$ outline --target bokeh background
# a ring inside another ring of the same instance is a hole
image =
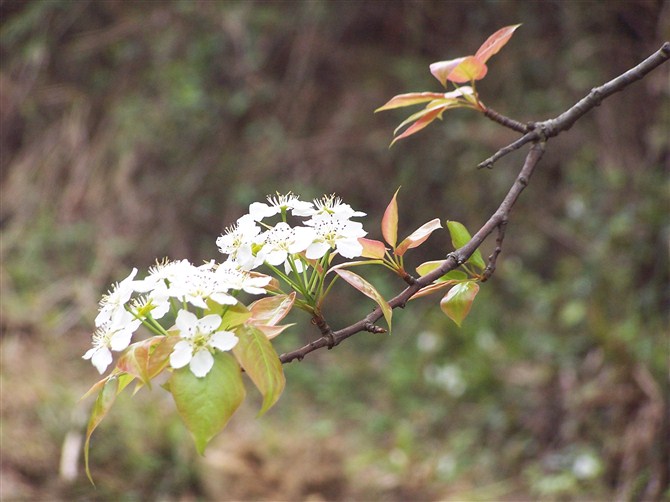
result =
[[[366,229],[379,239],[378,221],[398,185],[402,234],[435,217],[461,221],[473,231],[488,218],[517,174],[523,151],[498,163],[494,170],[478,171],[474,166],[516,136],[470,111],[450,111],[443,121],[389,149],[393,129],[409,112],[372,112],[396,93],[440,90],[427,68],[431,62],[472,53],[489,34],[504,25],[524,23],[503,51],[494,57],[480,90],[484,103],[523,122],[556,116],[586,93],[650,55],[669,35],[668,2],[235,1],[1,0],[0,44],[2,368],[2,500],[637,500],[659,500],[668,494],[669,127],[668,65],[605,102],[552,143],[513,213],[497,273],[483,288],[461,330],[439,312],[436,297],[417,301],[395,315],[392,336],[359,334],[331,351],[320,351],[285,367],[289,386],[278,405],[263,418],[254,419],[260,401],[254,394],[201,459],[162,388],[122,397],[93,438],[91,460],[96,489],[82,476],[81,439],[90,402],[78,400],[99,375],[81,356],[89,346],[98,297],[134,266],[144,270],[163,256],[199,261],[219,257],[214,241],[224,228],[267,194],[291,190],[306,199],[334,192],[368,215]],[[335,291],[326,315],[334,329],[356,321],[373,306],[344,285]],[[278,352],[294,349],[318,334],[306,319],[296,314],[297,327],[276,340]],[[412,266],[450,251],[447,232],[440,232],[407,259]],[[370,280],[389,296],[403,288],[390,275],[370,270]]]

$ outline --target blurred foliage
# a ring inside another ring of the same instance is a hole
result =
[[[92,464],[99,488],[58,478],[60,446],[68,431],[82,432],[79,397],[95,379],[94,370],[83,360],[99,295],[133,266],[145,267],[162,255],[196,261],[216,257],[215,238],[253,202],[272,192],[292,190],[306,198],[334,192],[370,215],[366,228],[375,239],[384,208],[400,184],[401,235],[434,217],[462,221],[471,231],[486,220],[514,178],[521,155],[511,156],[490,171],[476,171],[475,165],[515,136],[469,111],[459,111],[389,150],[393,129],[406,113],[371,113],[396,93],[440,89],[427,64],[473,51],[495,28],[519,22],[524,24],[492,64],[479,89],[486,104],[521,121],[553,117],[598,85],[626,70],[657,49],[670,28],[668,4],[656,0],[621,2],[502,2],[380,1],[342,2],[185,1],[160,2],[7,0],[0,3],[0,105],[2,347],[3,497],[80,500],[231,499],[454,499],[489,500],[501,498],[654,500],[668,494],[668,271],[669,143],[668,68],[664,68],[612,98],[551,143],[534,179],[514,210],[496,275],[484,286],[460,331],[438,310],[437,298],[417,300],[395,315],[392,336],[360,334],[335,349],[287,366],[288,389],[276,409],[259,421],[238,417],[205,459],[196,459],[189,439],[159,388],[122,402],[94,436]],[[373,306],[342,284],[326,314],[334,329],[356,320]],[[450,243],[443,231],[406,259],[415,265],[444,255]],[[299,328],[277,339],[279,350],[293,349],[317,333],[298,315]],[[369,280],[390,296],[403,286],[376,271]]]

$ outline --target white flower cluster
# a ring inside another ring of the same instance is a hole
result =
[[[137,269],[133,269],[128,277],[116,285],[101,299],[92,346],[84,355],[102,374],[112,361],[112,351],[122,351],[129,346],[133,334],[142,323],[159,334],[167,334],[167,330],[158,323],[171,310],[176,317],[174,329],[180,338],[170,356],[170,364],[174,369],[188,365],[195,376],[204,377],[213,366],[213,350],[227,351],[233,348],[238,340],[234,333],[220,329],[223,317],[211,313],[198,318],[188,307],[200,309],[205,315],[209,309],[208,301],[221,305],[235,305],[238,301],[234,295],[235,290],[253,294],[263,294],[272,277],[251,271],[264,263],[275,267],[283,264],[287,272],[302,272],[309,260],[318,260],[334,250],[347,259],[362,255],[363,248],[358,239],[366,235],[361,223],[350,220],[366,214],[355,210],[335,196],[326,196],[312,202],[305,202],[290,193],[267,198],[268,203],[252,203],[248,214],[243,216],[216,241],[220,251],[229,257],[222,265],[211,262],[196,267],[186,260],[163,262],[150,269],[147,277],[136,281]],[[286,218],[288,213],[303,220],[303,226],[290,226]],[[272,226],[262,220],[281,214],[282,221]]]
[[[102,298],[98,315],[95,320],[96,330],[93,336],[93,346],[82,358],[89,359],[102,375],[112,360],[111,351],[121,351],[127,348],[134,333],[142,323],[162,319],[172,309],[178,306],[175,327],[181,338],[170,357],[170,363],[173,368],[180,368],[189,364],[192,372],[199,377],[206,375],[213,365],[212,349],[231,350],[238,341],[232,332],[217,330],[223,321],[220,315],[211,314],[199,319],[187,309],[188,305],[206,310],[208,299],[220,305],[236,305],[237,299],[232,295],[236,291],[242,290],[252,294],[262,294],[271,280],[269,276],[251,273],[231,261],[218,265],[212,262],[196,267],[186,260],[161,262],[150,269],[147,277],[142,280],[134,280],[138,270],[134,268],[127,278],[113,286],[109,293]]]
[[[284,265],[286,271],[290,270],[289,258],[302,254],[309,260],[319,260],[330,250],[334,250],[345,258],[354,258],[361,255],[363,248],[358,239],[367,235],[360,222],[350,221],[354,217],[366,216],[363,212],[353,210],[350,205],[343,203],[341,199],[332,195],[310,202],[302,201],[296,196],[290,193],[285,195],[267,196],[267,203],[253,202],[249,208],[249,213],[241,217],[216,240],[219,250],[245,269],[251,270],[265,263],[274,266]],[[293,217],[305,218],[302,226],[291,226],[284,220],[289,211]],[[282,214],[282,221],[272,226],[262,221],[277,214]],[[302,266],[300,261],[294,263]]]

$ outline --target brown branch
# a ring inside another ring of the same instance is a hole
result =
[[[658,51],[638,65],[602,86],[592,89],[590,93],[557,118],[525,126],[532,130],[510,145],[500,150],[489,159],[481,163],[479,167],[491,167],[497,159],[529,143],[533,144],[516,179],[497,210],[464,246],[449,254],[440,267],[419,278],[387,303],[393,308],[402,307],[423,287],[430,285],[441,276],[463,264],[480,246],[487,237],[497,229],[496,248],[491,256],[484,275],[487,279],[493,272],[497,258],[502,248],[504,232],[511,210],[521,193],[528,184],[530,178],[543,154],[547,140],[567,130],[578,120],[589,111],[600,104],[602,100],[640,79],[670,58],[670,42],[666,42]],[[376,333],[385,331],[374,324],[383,316],[382,310],[378,307],[364,318],[353,324],[334,332],[328,328],[328,332],[318,339],[294,351],[282,354],[279,358],[283,364],[297,359],[302,360],[307,354],[323,347],[331,348],[354,334],[364,331]]]
[[[504,156],[520,148],[528,143],[553,137],[571,128],[574,123],[589,111],[601,104],[602,100],[623,89],[632,83],[641,79],[670,58],[670,42],[665,41],[661,48],[638,65],[603,85],[592,89],[587,95],[569,109],[555,118],[531,124],[532,130],[511,144],[501,149],[492,156],[478,165],[479,168],[491,168],[495,162]]]
[[[504,126],[517,132],[523,133],[527,133],[533,128],[533,124],[524,124],[501,114],[489,107],[488,107],[483,110],[484,115],[488,118],[497,123]]]

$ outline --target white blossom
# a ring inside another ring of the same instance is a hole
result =
[[[315,199],[312,208],[308,208],[304,210],[296,211],[292,214],[299,216],[313,217],[318,216],[327,216],[331,215],[339,219],[348,219],[355,217],[365,216],[367,213],[353,210],[349,204],[342,202],[341,198],[337,197],[334,195],[327,195],[319,199]]]
[[[100,310],[95,320],[96,328],[111,321],[114,317],[120,313],[125,311],[125,305],[130,299],[135,289],[136,281],[133,280],[138,270],[133,268],[129,276],[120,282],[113,285],[111,290],[107,294],[103,296],[100,302]]]
[[[308,227],[297,227],[291,228],[286,222],[280,222],[274,227],[260,235],[262,247],[258,254],[267,263],[274,266],[280,265],[286,262],[289,254],[296,254],[304,251],[313,241],[315,237],[315,233],[313,229]]]
[[[314,229],[316,236],[313,242],[306,250],[306,257],[309,259],[318,259],[325,255],[329,249],[336,249],[339,254],[346,258],[353,258],[361,255],[363,247],[357,239],[363,237],[368,233],[363,230],[362,224],[358,222],[353,222],[339,217],[335,214],[320,215],[309,220],[305,224],[310,226]]]
[[[250,213],[239,218],[233,226],[227,228],[224,234],[217,238],[216,243],[221,253],[225,254],[245,268],[252,269],[262,264],[262,260],[257,259],[253,253],[253,246],[255,237],[260,233],[261,229],[256,223],[256,221]]]
[[[121,351],[128,347],[133,334],[142,322],[136,318],[129,312],[125,310],[115,315],[113,320],[110,320],[98,327],[93,335],[92,345],[94,346],[84,354],[83,358],[91,361],[101,375],[112,361],[112,355],[110,349],[116,351]]]
[[[299,198],[291,193],[283,195],[278,194],[274,196],[267,195],[268,204],[256,202],[252,203],[249,208],[249,214],[254,220],[259,221],[265,218],[273,216],[290,210],[293,215],[301,215],[302,212],[309,211],[312,207],[312,203],[304,201],[300,201]]]
[[[192,313],[181,309],[177,316],[175,324],[181,339],[175,346],[170,356],[170,365],[176,369],[182,368],[188,364],[191,371],[198,378],[206,376],[212,368],[214,361],[212,353],[214,349],[225,351],[231,350],[237,343],[238,339],[233,332],[221,330],[216,332],[222,321],[221,317],[215,314],[211,314],[199,319]]]

